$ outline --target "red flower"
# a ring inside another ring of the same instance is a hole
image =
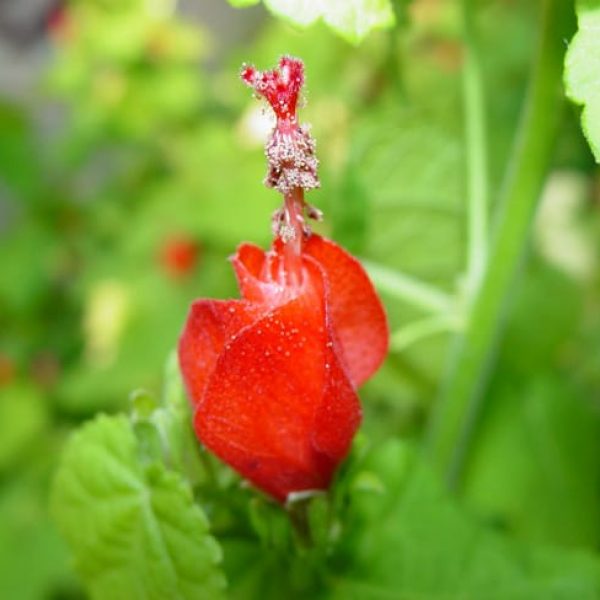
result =
[[[270,252],[244,243],[232,260],[241,292],[242,300],[200,300],[194,303],[179,344],[179,358],[183,378],[195,412],[194,423],[198,437],[214,453],[265,492],[282,502],[293,492],[327,488],[339,463],[344,459],[361,420],[361,409],[355,389],[377,370],[388,349],[388,329],[383,307],[360,263],[333,242],[310,233],[303,216],[317,216],[319,212],[304,203],[303,187],[318,187],[313,143],[306,143],[307,131],[296,124],[295,105],[303,77],[302,62],[284,57],[278,70],[261,74],[249,66],[243,72],[242,77],[277,106],[278,124],[266,149],[272,149],[267,184],[285,193],[285,207],[275,215],[276,237]]]
[[[160,250],[160,261],[163,268],[168,275],[175,279],[180,279],[188,275],[194,270],[199,258],[200,248],[197,242],[184,236],[174,236],[166,241],[162,246]]]
[[[302,262],[302,282],[298,287],[287,284],[282,245],[279,241],[269,253],[247,243],[241,246],[233,260],[243,300],[200,300],[194,303],[180,342],[179,353],[182,373],[195,410],[195,427],[199,437],[207,447],[257,486],[281,501],[291,492],[328,487],[335,468],[346,455],[361,418],[361,411],[355,389],[377,369],[386,354],[388,337],[384,312],[372,286],[360,264],[336,244],[313,234],[305,244]]]
[[[68,42],[73,36],[75,28],[68,10],[64,4],[59,3],[51,10],[47,18],[47,30],[54,40],[59,43]]]

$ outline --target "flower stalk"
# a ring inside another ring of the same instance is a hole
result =
[[[508,298],[523,255],[530,228],[530,224],[551,159],[555,137],[561,117],[562,97],[560,84],[565,47],[563,41],[567,36],[571,22],[569,6],[561,0],[543,0],[539,43],[531,70],[531,80],[507,174],[503,195],[485,270],[466,319],[464,331],[456,338],[447,375],[429,425],[427,449],[432,461],[451,487],[456,487],[459,483],[486,390],[488,378],[501,332]]]

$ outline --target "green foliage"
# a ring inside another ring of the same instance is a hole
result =
[[[506,335],[500,351],[501,369],[493,383],[488,404],[480,425],[466,479],[466,495],[472,505],[490,521],[523,538],[538,542],[595,548],[600,535],[596,512],[591,508],[599,503],[597,473],[600,473],[599,416],[581,387],[573,377],[571,367],[565,365],[564,353],[583,314],[576,286],[564,275],[532,260],[509,315]]]
[[[0,583],[4,596],[21,600],[36,600],[53,593],[59,595],[77,589],[77,584],[70,572],[70,567],[65,546],[47,512],[46,476],[41,477],[36,473],[21,473],[19,477],[3,487],[0,493],[0,512],[2,516],[0,523]]]
[[[78,152],[96,140],[150,139],[176,124],[182,124],[197,111],[203,96],[201,81],[198,77],[190,77],[190,73],[199,57],[202,49],[202,37],[197,29],[172,19],[167,4],[162,9],[159,2],[154,9],[149,3],[134,1],[117,6],[100,2],[78,2],[70,8],[69,19],[73,21],[66,34],[70,42],[61,44],[59,60],[50,80],[53,90],[62,96],[80,104],[72,124],[73,142]]]
[[[251,6],[259,3],[261,1],[259,0],[229,0],[229,2],[232,6],[237,7],[242,7]]]
[[[597,161],[600,162],[600,95],[597,84],[597,73],[600,66],[600,43],[597,30],[600,26],[600,3],[596,0],[578,0],[576,4],[578,20],[578,30],[571,43],[565,59],[565,82],[568,96],[575,102],[583,106],[581,119],[583,130]]]
[[[66,446],[53,486],[52,503],[54,516],[74,555],[76,567],[94,598],[124,597],[159,598],[218,598],[226,584],[219,565],[222,555],[219,545],[208,532],[208,522],[204,512],[195,502],[189,481],[203,478],[191,432],[189,410],[183,391],[174,355],[168,362],[162,402],[158,402],[146,392],[139,390],[131,396],[131,417],[101,415],[74,434]]]
[[[350,527],[346,543],[353,562],[346,579],[343,575],[335,587],[335,598],[505,598],[529,600],[536,598],[595,598],[600,592],[600,562],[582,553],[561,552],[540,547],[524,548],[485,528],[457,506],[441,488],[436,478],[411,449],[395,440],[368,453],[361,465],[361,469],[374,475],[383,484],[383,490],[356,490],[351,495],[347,518]]]
[[[600,524],[595,508],[599,501],[600,448],[599,444],[600,420],[577,391],[556,376],[538,374],[537,379],[515,380],[505,383],[499,382],[494,391],[476,443],[473,462],[467,478],[466,495],[491,522],[496,522],[511,532],[533,541],[594,548],[600,536]]]
[[[217,598],[224,586],[224,580],[217,564],[220,559],[220,551],[215,539],[208,534],[206,516],[194,502],[190,488],[178,474],[165,468],[135,432],[127,418],[100,416],[74,435],[67,446],[56,479],[53,495],[53,511],[62,532],[73,550],[77,569],[88,585],[92,596],[96,598]]]
[[[276,15],[297,26],[306,27],[321,19],[336,33],[351,43],[358,43],[370,32],[375,29],[391,27],[394,23],[394,13],[390,0],[263,0],[266,7]],[[230,0],[231,4],[238,7],[256,4],[259,0]]]
[[[4,472],[16,463],[28,452],[38,436],[44,431],[47,420],[47,408],[44,404],[44,400],[35,388],[23,384],[7,386],[0,390],[0,473]]]
[[[511,226],[507,248],[528,247],[520,277],[498,291],[508,297],[507,309],[489,316],[499,336],[476,335],[495,360],[470,365],[481,384],[481,407],[459,416],[473,427],[464,454],[465,473],[451,494],[421,448],[431,437],[427,425],[447,377],[451,340],[469,320],[479,290],[465,285],[465,260],[470,246],[467,177],[473,152],[467,132],[464,71],[465,44],[474,49],[479,62],[486,144],[489,222],[497,228],[506,181],[524,165],[513,140],[534,140],[525,162],[535,165],[550,154],[553,142],[545,127],[560,115],[543,104],[533,124],[520,118],[531,113],[530,82],[545,77],[554,95],[560,83],[547,62],[556,54],[535,53],[540,31],[554,32],[553,46],[563,49],[571,3],[431,0],[264,0],[265,10],[224,12],[231,21],[220,31],[179,12],[171,0],[74,0],[68,3],[65,22],[50,33],[52,52],[45,52],[40,86],[21,103],[10,90],[0,98],[0,528],[0,590],[8,598],[159,598],[370,599],[591,599],[600,597],[599,417],[597,413],[599,322],[597,176],[574,114],[568,115],[556,133],[558,150],[535,235]],[[263,188],[265,111],[236,77],[242,61],[267,69],[284,53],[304,59],[309,87],[300,112],[317,140],[322,188],[307,199],[326,213],[318,229],[393,278],[441,301],[419,302],[400,285],[381,289],[396,344],[380,373],[362,389],[363,429],[330,491],[281,507],[251,488],[199,445],[173,354],[162,385],[162,364],[176,342],[191,302],[198,297],[235,297],[237,292],[227,257],[246,239],[267,248],[278,194]],[[579,29],[567,53],[565,77],[569,96],[583,107],[584,130],[598,159],[597,37],[598,1],[578,1]],[[165,246],[181,237],[197,246],[197,259],[186,273],[175,277],[165,263]],[[513,263],[498,262],[489,280],[500,281]],[[538,194],[521,188],[519,197],[533,207]],[[59,116],[46,128],[46,115],[58,100]],[[472,10],[472,32],[464,29],[464,9]],[[259,0],[228,0],[237,7],[259,4]]]
[[[34,145],[30,129],[24,114],[17,107],[0,101],[0,128],[3,133],[4,142],[0,149],[0,175],[4,185],[8,186],[10,191],[18,196],[22,194],[25,198],[30,199],[32,193],[36,188],[38,178],[32,178],[32,169],[37,174],[36,165],[31,165],[30,158]]]
[[[459,270],[464,252],[462,230],[464,208],[461,196],[462,172],[462,159],[458,127],[446,120],[449,112],[437,112],[424,108],[403,110],[389,105],[358,132],[356,143],[361,150],[359,161],[361,168],[357,175],[369,197],[370,215],[370,230],[368,254],[384,264],[422,279],[449,286],[453,283]],[[427,163],[427,170],[417,168],[418,164]],[[414,236],[414,231],[423,231],[417,240]],[[385,128],[380,127],[381,122],[387,123]]]

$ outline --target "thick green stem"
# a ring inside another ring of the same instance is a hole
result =
[[[431,418],[427,442],[427,449],[435,466],[447,479],[451,487],[457,485],[476,418],[487,383],[502,325],[507,299],[529,234],[530,224],[551,158],[555,134],[560,120],[562,101],[561,84],[562,60],[571,19],[568,3],[563,0],[543,0],[541,4],[541,29],[539,43],[533,63],[529,88],[507,175],[502,201],[490,249],[488,262],[479,288],[466,318],[465,330],[455,341],[447,376],[443,384],[440,397]]]
[[[488,222],[489,200],[488,171],[488,156],[483,81],[474,24],[475,7],[473,0],[462,0],[462,15],[465,52],[462,77],[463,87],[466,160],[466,192],[468,208],[468,228],[467,237],[468,241],[467,264],[467,292],[470,296],[475,293],[479,284],[486,264],[488,245]]]

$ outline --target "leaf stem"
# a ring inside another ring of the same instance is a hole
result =
[[[452,488],[458,484],[473,428],[485,390],[502,326],[506,303],[529,233],[530,223],[552,155],[554,137],[560,121],[562,101],[561,87],[562,61],[564,50],[564,38],[571,23],[569,5],[562,0],[542,0],[540,38],[531,69],[530,82],[510,163],[507,169],[503,196],[491,246],[487,268],[466,320],[464,332],[455,339],[447,374],[442,386],[440,396],[430,419],[426,448],[435,466],[446,478]]]
[[[468,224],[467,237],[468,241],[467,260],[467,291],[470,298],[475,293],[479,284],[487,261],[488,235],[489,188],[488,183],[488,154],[483,81],[474,23],[475,8],[472,0],[462,0],[461,5],[465,54],[462,73],[466,159],[466,185]]]
[[[392,334],[390,342],[391,351],[400,352],[414,344],[422,340],[437,334],[460,330],[461,326],[461,321],[457,316],[450,314],[436,314],[412,322],[399,329]]]
[[[428,284],[413,278],[407,275],[367,260],[361,260],[376,287],[382,291],[401,299],[419,308],[436,313],[447,313],[453,309],[453,299],[442,291]]]

